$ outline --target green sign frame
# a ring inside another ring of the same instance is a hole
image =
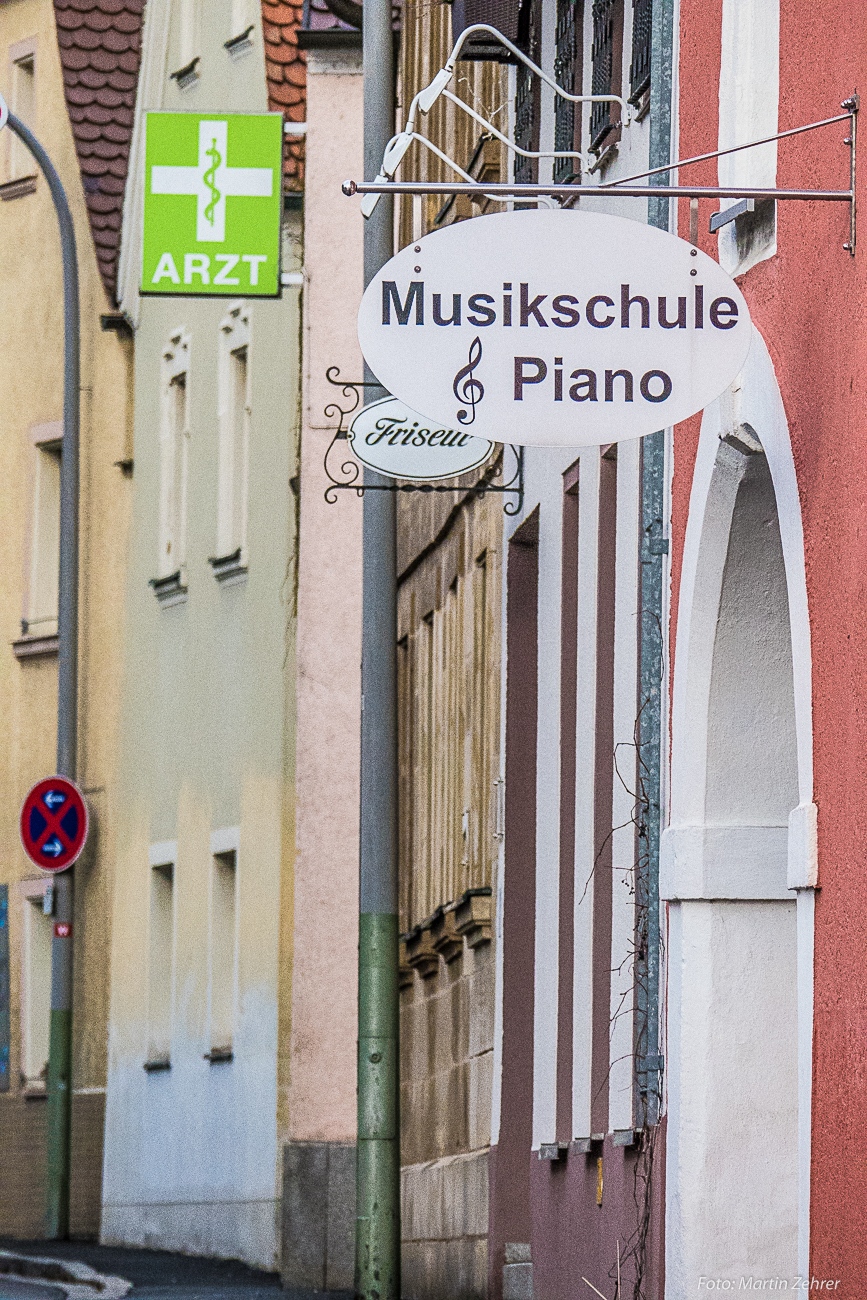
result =
[[[141,294],[162,296],[260,298],[280,296],[283,144],[283,116],[278,113],[246,114],[242,113],[154,112],[146,113],[145,166]]]

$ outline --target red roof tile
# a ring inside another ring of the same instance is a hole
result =
[[[273,111],[283,111],[286,121],[304,122],[306,118],[306,56],[297,43],[297,32],[303,21],[303,1],[296,0],[262,0],[262,12],[269,108]],[[304,147],[302,139],[289,137],[285,155],[284,182],[288,190],[303,190],[304,170]]]
[[[113,301],[115,296],[125,182],[129,164],[129,154],[141,51],[141,38],[145,0],[54,0],[58,41],[68,107],[83,182],[93,240],[104,285]]]

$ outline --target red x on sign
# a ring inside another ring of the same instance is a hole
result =
[[[74,783],[63,777],[53,776],[40,781],[30,790],[23,803],[20,819],[20,830],[22,845],[29,858],[43,870],[55,873],[65,870],[77,859],[84,847],[88,832],[88,812],[82,793]]]

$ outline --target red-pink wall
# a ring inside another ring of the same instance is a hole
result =
[[[841,1280],[835,1294],[857,1300],[867,1293],[867,982],[864,954],[867,949],[867,201],[867,154],[858,187],[864,222],[861,245],[854,260],[841,247],[848,237],[848,208],[837,204],[787,202],[778,204],[778,255],[748,272],[740,284],[774,362],[789,423],[802,507],[813,663],[815,798],[818,808],[820,889],[816,898],[815,1001],[811,1225],[813,1276]],[[781,0],[780,130],[833,115],[852,90],[867,90],[867,4],[862,0]],[[722,0],[681,0],[680,99],[680,156],[716,148]],[[849,156],[841,124],[779,143],[778,183],[781,187],[846,189]],[[699,422],[693,419],[676,432],[672,534],[675,611],[682,549]],[[717,183],[715,163],[683,171],[680,182]],[[716,202],[701,202],[701,246],[714,255],[716,241],[707,234],[708,217]],[[688,204],[681,203],[681,235],[687,235]]]

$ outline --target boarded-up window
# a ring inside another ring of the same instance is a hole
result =
[[[487,547],[469,556],[456,574],[447,570],[455,555],[447,545],[437,565],[443,578],[432,583],[441,593],[434,608],[424,611],[417,599],[408,602],[416,612],[411,627],[399,644],[400,843],[401,863],[401,929],[408,930],[430,917],[437,907],[460,898],[468,889],[490,886],[496,852],[494,805],[499,730],[498,621],[499,568],[495,551]]]

